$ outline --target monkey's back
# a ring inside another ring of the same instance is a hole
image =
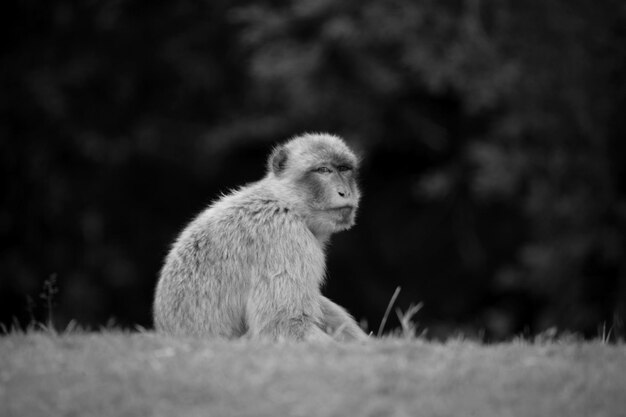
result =
[[[158,330],[178,335],[237,337],[247,333],[246,304],[250,293],[260,280],[277,279],[293,279],[301,281],[304,294],[317,290],[324,273],[324,258],[323,249],[290,204],[275,193],[274,187],[266,187],[264,179],[222,198],[200,214],[182,231],[165,260],[156,289],[154,308],[154,324]]]

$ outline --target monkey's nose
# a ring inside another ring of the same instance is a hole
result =
[[[343,190],[339,190],[338,193],[341,197],[346,197],[348,195],[347,191]]]

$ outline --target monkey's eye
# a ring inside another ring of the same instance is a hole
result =
[[[321,173],[331,173],[332,171],[331,169],[325,166],[321,166],[313,170],[314,172]]]
[[[337,168],[339,170],[337,171],[343,172],[352,170],[352,167],[351,167],[347,165],[342,165]]]

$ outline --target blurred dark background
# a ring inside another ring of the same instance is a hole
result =
[[[305,131],[328,131],[341,135],[365,158],[360,182],[364,193],[357,227],[334,238],[329,254],[329,278],[325,293],[377,329],[396,286],[403,287],[394,307],[406,310],[411,303],[424,303],[415,320],[434,338],[459,332],[496,340],[557,329],[596,338],[603,328],[623,336],[626,311],[626,116],[626,3],[622,0],[445,0],[172,1],[24,0],[4,4],[0,76],[0,324],[48,319],[48,298],[52,298],[52,321],[61,329],[71,321],[95,328],[113,318],[122,327],[151,326],[152,292],[167,248],[186,222],[225,190],[262,177],[267,153],[275,143]],[[387,330],[399,324],[392,311]]]

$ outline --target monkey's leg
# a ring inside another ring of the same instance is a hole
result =
[[[268,279],[261,279],[251,291],[246,304],[246,320],[248,327],[248,335],[253,338],[258,337],[267,337],[274,340],[299,340],[321,342],[332,342],[332,338],[321,330],[318,326],[320,311],[319,300],[311,294],[311,296],[294,297],[294,295],[301,295],[303,288],[298,287],[299,282],[275,276]]]
[[[339,340],[349,341],[350,340],[365,340],[369,337],[358,325],[351,315],[344,309],[324,296],[321,296],[321,304],[323,315],[323,319],[322,328],[326,329],[329,334],[333,335]]]

